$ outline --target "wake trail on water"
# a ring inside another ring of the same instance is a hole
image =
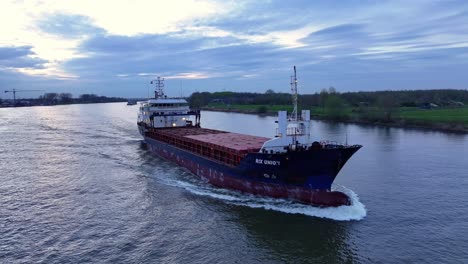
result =
[[[175,187],[182,188],[196,195],[205,196],[220,200],[230,204],[241,206],[246,206],[252,208],[261,208],[291,214],[298,214],[341,221],[345,221],[362,220],[367,214],[366,208],[359,200],[358,195],[351,190],[343,186],[336,186],[332,190],[340,191],[349,196],[351,200],[351,206],[328,207],[324,208],[312,206],[289,200],[253,195],[230,190],[213,187],[205,183],[200,180],[194,183],[184,180],[172,179],[169,177],[158,177],[164,184]]]

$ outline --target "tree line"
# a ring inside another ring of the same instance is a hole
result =
[[[84,103],[95,103],[118,102],[126,102],[128,99],[117,97],[113,97],[101,96],[94,94],[83,94],[76,98],[73,98],[72,94],[68,93],[46,93],[37,99],[44,104],[61,104]]]
[[[447,106],[456,104],[457,102],[468,103],[468,90],[439,89],[435,90],[405,90],[395,91],[349,92],[339,93],[335,88],[331,87],[318,92],[320,93],[298,95],[299,104],[306,106],[319,106],[323,107],[330,98],[336,101],[340,101],[345,105],[358,107],[363,105],[374,106],[378,106],[391,103],[400,107],[413,107],[428,103],[433,103],[442,106]],[[188,99],[191,106],[195,108],[205,106],[211,103],[237,104],[244,105],[250,104],[257,105],[284,105],[291,104],[291,95],[287,93],[277,93],[270,89],[263,93],[233,92],[194,92]]]
[[[122,102],[126,102],[128,99],[117,97],[111,97],[101,96],[94,94],[83,94],[76,98],[73,97],[71,93],[45,93],[37,98],[21,99],[16,99],[16,105],[19,106],[42,105],[52,105],[69,104],[92,103]],[[2,102],[0,99],[0,103]]]
[[[422,108],[441,107],[461,107],[468,104],[468,90],[436,89],[438,90],[405,90],[395,91],[349,92],[339,93],[335,88],[331,87],[318,92],[320,93],[298,95],[298,103],[300,109],[315,109],[314,114],[324,118],[338,120],[350,120],[370,122],[394,122],[397,118],[400,107],[418,107]],[[195,92],[188,99],[189,103],[192,108],[201,108],[210,105],[258,105],[256,112],[261,113],[268,112],[268,105],[292,105],[291,95],[287,93],[277,93],[272,90],[268,90],[264,93],[228,92]]]

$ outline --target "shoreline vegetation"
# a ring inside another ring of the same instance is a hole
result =
[[[13,100],[0,99],[0,108],[17,107],[44,106],[46,106],[76,104],[103,103],[121,102],[125,102],[129,101],[125,98],[100,96],[93,94],[82,94],[77,98],[73,98],[72,94],[68,93],[46,93],[43,95],[39,96],[39,98],[19,99]]]
[[[468,133],[468,90],[433,90],[399,91],[338,93],[332,87],[318,94],[308,95],[299,95],[299,110],[306,109],[311,110],[311,118],[328,121],[380,126],[425,129],[459,133]],[[269,89],[265,94],[224,92],[218,93],[193,93],[188,100],[192,107],[204,110],[266,115],[276,115],[277,111],[283,110],[292,111],[291,96],[285,93],[275,93]]]
[[[450,89],[438,90],[381,91],[373,92],[354,92],[340,93],[331,87],[318,93],[299,95],[299,111],[303,109],[309,109],[313,119],[335,122],[352,123],[378,126],[425,129],[459,133],[468,133],[468,90],[454,90]],[[270,89],[263,93],[219,92],[210,93],[206,92],[196,92],[187,98],[191,107],[195,109],[263,115],[276,115],[278,111],[285,110],[292,113],[291,95],[286,93],[277,93]],[[63,105],[72,104],[103,103],[118,102],[128,102],[127,98],[99,96],[94,94],[84,94],[74,99],[70,93],[46,93],[38,98],[10,100],[0,99],[0,108],[13,107]]]

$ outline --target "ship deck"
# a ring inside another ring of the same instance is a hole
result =
[[[232,166],[238,165],[240,161],[247,153],[258,152],[264,144],[269,138],[254,136],[217,130],[195,127],[172,127],[170,128],[154,128],[149,131],[147,136],[199,154],[200,155],[217,160]]]

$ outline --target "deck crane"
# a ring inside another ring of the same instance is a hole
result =
[[[16,106],[16,93],[19,92],[29,92],[44,91],[42,90],[21,90],[14,89],[10,90],[5,90],[4,93],[9,93],[9,92],[13,93],[13,105]]]

